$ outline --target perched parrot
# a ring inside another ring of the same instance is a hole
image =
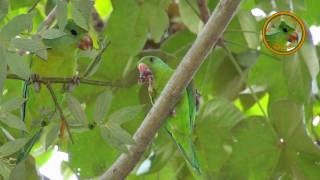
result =
[[[36,85],[29,91],[25,83],[23,95],[28,98],[27,104],[24,104],[22,108],[22,113],[27,113],[26,123],[30,130],[33,130],[32,121],[38,119],[42,119],[43,114],[42,111],[46,110],[55,112],[56,107],[52,99],[52,95],[46,87],[41,88],[37,82],[37,79],[43,77],[66,77],[64,78],[76,77],[76,72],[77,64],[75,55],[78,48],[84,50],[91,49],[93,45],[92,41],[85,30],[75,24],[73,20],[68,20],[67,24],[64,30],[65,35],[55,39],[43,39],[43,43],[48,47],[47,54],[47,60],[44,60],[35,55],[32,55],[31,62],[31,71],[33,75],[32,80]],[[30,152],[33,146],[39,139],[43,130],[41,127],[34,135],[25,146],[18,156],[17,162],[19,162],[26,158]],[[58,102],[61,105],[63,101],[63,88],[61,84],[51,84],[52,89],[54,92]],[[60,128],[60,136],[63,136],[66,124],[62,120]]]
[[[33,75],[32,79],[35,83],[34,88],[30,89],[29,94],[28,102],[27,111],[32,118],[36,119],[40,119],[42,110],[55,110],[55,105],[52,99],[51,95],[48,90],[45,86],[37,87],[37,79],[43,77],[53,77],[70,78],[74,77],[76,82],[76,75],[77,61],[75,55],[78,49],[84,50],[92,48],[92,41],[90,37],[85,30],[75,24],[73,20],[68,20],[67,24],[64,30],[65,35],[55,39],[43,39],[43,43],[48,47],[47,53],[48,55],[46,61],[37,56],[33,54],[31,61],[31,71]],[[51,84],[59,103],[62,103],[63,95],[63,88],[61,84]]]
[[[172,111],[165,123],[165,128],[167,132],[177,145],[182,154],[190,165],[197,171],[200,172],[199,164],[196,155],[196,153],[192,138],[194,122],[196,113],[197,106],[196,97],[196,93],[193,87],[189,85],[184,92],[180,100]],[[148,83],[148,89],[152,104],[160,94],[163,89],[173,73],[175,71],[171,68],[158,57],[150,56],[145,56],[138,62],[139,78],[140,83]]]
[[[280,51],[287,51],[288,49],[288,42],[293,43],[298,41],[298,35],[295,31],[295,29],[290,26],[283,21],[282,20],[277,28],[276,26],[276,30],[275,33],[266,35],[266,39],[269,45],[274,49]]]

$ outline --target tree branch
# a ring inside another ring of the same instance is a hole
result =
[[[201,18],[203,22],[207,22],[210,16],[210,11],[207,5],[207,0],[197,0],[197,1],[199,8]]]
[[[106,86],[119,87],[123,87],[120,81],[119,83],[108,81],[102,81],[92,80],[81,78],[80,79],[80,84],[94,85],[97,86]],[[54,77],[40,77],[37,81],[44,84],[51,83],[64,84],[69,83],[74,79],[72,78]],[[18,76],[13,74],[9,74],[8,76],[7,74],[7,79],[11,79],[24,81],[26,80]]]
[[[192,46],[184,57],[157,100],[134,135],[135,145],[129,146],[129,153],[127,154],[123,153],[105,173],[99,178],[101,179],[120,180],[125,178],[132,170],[138,162],[149,144],[152,140],[155,134],[165,121],[166,117],[168,116],[169,112],[179,100],[182,93],[191,80],[193,76],[203,62],[205,58],[212,48],[217,42],[231,20],[236,11],[236,10],[239,5],[241,0],[221,0],[212,15]]]

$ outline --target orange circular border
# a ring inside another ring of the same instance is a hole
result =
[[[303,21],[298,17],[292,13],[288,11],[282,11],[274,14],[267,18],[266,22],[264,24],[262,31],[262,35],[263,41],[266,47],[272,51],[274,53],[280,55],[290,55],[294,53],[299,50],[302,46],[305,40],[306,34],[305,27]],[[281,15],[286,15],[290,16],[296,20],[299,24],[301,28],[302,32],[302,37],[298,45],[294,49],[287,52],[279,51],[276,50],[269,46],[265,37],[266,35],[266,30],[267,26],[270,22],[272,20]]]

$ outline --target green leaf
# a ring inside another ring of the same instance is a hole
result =
[[[58,29],[52,28],[54,29],[49,29],[43,32],[41,36],[45,39],[53,39],[61,37],[65,35],[66,35],[66,33]]]
[[[22,98],[17,97],[12,99],[11,99],[2,103],[1,105],[0,103],[0,110],[3,111],[9,112],[10,111],[15,110],[21,107],[21,106],[26,100]]]
[[[58,22],[59,29],[62,31],[63,31],[67,23],[68,13],[68,9],[67,5],[68,7],[67,1],[63,0],[58,0],[57,3],[56,18]]]
[[[276,166],[280,155],[280,150],[277,146],[278,141],[277,136],[271,127],[267,124],[265,119],[261,117],[252,117],[243,121],[234,128],[232,132],[234,138],[233,143],[232,153],[228,161],[222,169],[221,179],[268,179],[270,176],[270,174]]]
[[[301,61],[297,54],[286,60],[283,61],[284,71],[284,73],[288,87],[289,91],[288,90],[289,98],[302,103],[307,102],[311,96],[311,79],[310,74],[305,63],[305,61]]]
[[[33,16],[30,12],[30,14],[24,14],[16,16],[10,21],[1,29],[0,36],[0,42],[5,44],[9,42],[12,38],[18,35],[22,32],[26,30],[31,30],[32,26],[32,20]]]
[[[38,38],[34,39],[15,38],[11,41],[14,46],[18,49],[26,50],[34,53],[38,51],[47,49],[47,48],[41,40],[41,39]]]
[[[47,150],[54,142],[58,136],[59,132],[60,126],[59,124],[53,124],[49,126],[48,126],[46,130],[48,130],[47,134],[46,132],[45,141],[45,149]]]
[[[13,114],[9,113],[3,113],[5,112],[1,113],[0,114],[0,122],[1,122],[12,128],[18,129],[21,130],[26,131],[26,127],[24,123],[25,122],[22,122],[20,118]]]
[[[108,21],[108,28],[106,28],[106,34],[110,39],[111,43],[110,48],[115,47],[114,51],[115,50],[124,54],[134,55],[138,54],[143,47],[147,38],[147,33],[148,31],[147,26],[146,15],[141,11],[141,7],[138,5],[136,1],[128,0],[117,0],[113,1],[113,5],[114,9]]]
[[[160,2],[152,0],[154,1],[145,1],[142,6],[143,9],[145,14],[147,17],[149,30],[151,34],[151,36],[156,43],[160,42],[161,39],[169,25],[169,19],[167,14],[165,10],[166,10],[167,7],[164,8],[166,9],[162,9],[159,5],[159,3]]]
[[[109,111],[112,100],[112,92],[110,91],[105,91],[105,92],[98,96],[95,106],[93,114],[94,116],[94,120],[100,124],[103,123],[103,122],[108,111]]]
[[[82,179],[89,179],[93,177],[97,177],[101,175],[106,169],[112,165],[112,164],[120,154],[118,151],[108,144],[104,142],[104,140],[101,136],[99,127],[94,129],[80,134],[73,134],[74,140],[74,144],[68,145],[69,155],[69,161],[73,171]]]
[[[17,152],[23,148],[26,143],[27,143],[29,139],[27,138],[19,138],[21,139],[17,139],[13,141],[10,141],[6,143],[0,147],[0,156],[5,157],[3,156],[8,156]]]
[[[10,176],[10,180],[17,180],[21,179],[32,180],[40,180],[40,178],[38,175],[37,169],[36,168],[35,161],[33,157],[29,156],[28,158],[22,161],[16,165],[12,171]]]
[[[187,26],[190,31],[196,34],[202,29],[203,25],[203,23],[200,18],[199,14],[200,14],[198,9],[197,0],[182,0],[180,1],[179,2],[179,8],[181,15],[182,20],[185,25]]]
[[[68,95],[67,98],[68,107],[71,112],[73,116],[77,121],[81,122],[84,126],[88,124],[88,120],[86,115],[82,108],[80,103],[77,99],[70,95]]]
[[[103,138],[106,141],[115,148],[123,152],[128,152],[126,145],[131,145],[135,143],[130,134],[119,126],[119,125],[111,123],[107,123],[107,125],[100,128],[101,130],[101,134]]]
[[[0,22],[1,22],[3,18],[7,15],[8,11],[8,0],[0,0]]]
[[[304,122],[304,110],[303,106],[298,104],[294,101],[290,100],[281,100],[275,102],[270,105],[269,112],[270,118],[273,122],[274,126],[280,137],[286,146],[288,148],[292,150],[305,152],[320,155],[320,150],[316,147],[312,141],[312,139],[308,136]]]
[[[76,0],[72,2],[71,6],[71,10],[72,16],[76,24],[86,30],[89,30],[89,21],[91,13],[91,10],[93,6],[93,4],[91,0]]]
[[[229,129],[236,125],[237,124],[242,120],[245,118],[244,114],[237,109],[231,102],[225,99],[219,98],[221,99],[215,99],[208,102],[205,107],[201,114],[200,118],[203,119],[211,119],[211,121],[214,121],[215,126],[219,128],[224,128]]]
[[[8,61],[7,62],[9,66],[11,72],[22,78],[26,80],[30,77],[31,73],[29,66],[26,62],[26,56],[22,56],[15,54],[11,53],[7,53],[7,57]]]
[[[4,81],[6,80],[7,72],[7,68],[6,55],[3,48],[0,47],[0,60],[1,58],[0,65],[0,95],[2,95],[2,91],[4,86]]]
[[[2,178],[7,179],[9,179],[10,173],[12,169],[12,168],[9,163],[3,160],[0,160],[0,178],[2,175]]]
[[[115,112],[109,116],[108,120],[108,124],[116,124],[120,125],[135,118],[138,114],[140,112],[141,112],[143,106],[139,105],[135,106],[132,106],[123,108]]]
[[[254,17],[251,13],[252,12],[244,11],[243,10],[238,12],[237,17],[238,17],[240,26],[243,31],[250,31],[255,32],[257,33],[246,32],[242,33],[244,34],[244,37],[247,43],[249,48],[256,49],[260,45],[259,38],[259,31],[257,22]]]

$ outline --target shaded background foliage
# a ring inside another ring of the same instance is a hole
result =
[[[68,153],[69,161],[61,165],[66,179],[75,174],[80,178],[93,178],[102,174],[122,152],[127,152],[126,145],[135,143],[131,137],[140,124],[151,105],[146,88],[137,83],[136,61],[144,55],[154,55],[160,57],[174,69],[190,47],[203,26],[197,0],[94,0],[72,0],[68,4],[61,0],[0,0],[0,87],[2,94],[0,101],[0,121],[1,125],[0,138],[0,174],[5,179],[37,179],[40,175],[35,171],[50,158],[55,145],[59,145],[59,150]],[[234,18],[223,36],[225,47],[217,46],[209,55],[194,78],[195,84],[201,95],[201,106],[196,120],[195,141],[202,170],[201,176],[192,172],[169,138],[165,136],[156,138],[128,179],[279,179],[317,179],[320,175],[320,151],[316,144],[319,143],[320,127],[316,122],[320,111],[318,84],[319,64],[318,56],[319,46],[313,44],[310,32],[301,50],[290,56],[280,56],[272,54],[262,43],[260,31],[266,17],[262,16],[253,16],[251,12],[252,8],[259,8],[269,15],[273,11],[291,10],[303,19],[307,27],[319,24],[320,14],[317,9],[320,2],[313,0],[290,0],[286,1],[254,0],[244,0]],[[19,109],[24,101],[22,97],[22,81],[5,77],[14,74],[21,79],[28,79],[31,74],[28,64],[29,54],[21,56],[10,52],[21,49],[45,58],[47,53],[40,40],[35,39],[22,43],[15,40],[15,36],[30,37],[40,34],[44,38],[55,38],[60,36],[59,31],[50,29],[42,33],[37,31],[46,17],[57,4],[56,24],[62,27],[66,17],[73,18],[78,25],[88,30],[94,41],[94,50],[77,53],[78,74],[92,80],[111,82],[110,87],[81,84],[66,96],[67,100],[63,110],[71,127],[74,143],[66,136],[59,138],[59,128],[60,120],[57,112],[49,117],[45,111],[41,120],[28,117],[34,121],[32,125],[24,125],[20,119],[21,113]],[[25,150],[26,144],[36,136],[41,128],[41,133],[28,158],[17,164],[15,163],[19,154]],[[98,55],[102,51],[101,59],[87,75],[86,70]],[[208,7],[212,12],[219,0],[208,0]],[[37,3],[31,13],[26,12]]]

